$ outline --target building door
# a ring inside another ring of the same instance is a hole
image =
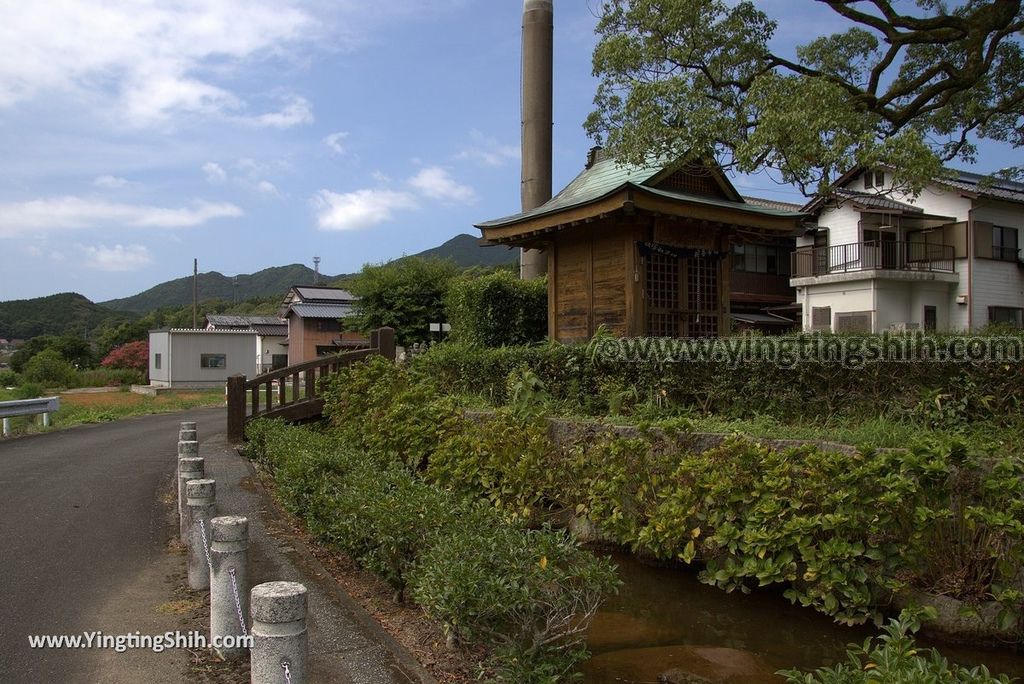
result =
[[[926,332],[933,332],[937,330],[937,308],[934,306],[924,306],[923,327]]]
[[[721,309],[721,260],[714,256],[681,257],[654,252],[646,256],[646,275],[647,335],[654,337],[706,337],[718,335]]]

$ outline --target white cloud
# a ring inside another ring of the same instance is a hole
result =
[[[214,184],[222,183],[227,180],[227,173],[217,162],[205,162],[201,168],[206,177],[207,181]]]
[[[476,197],[475,191],[471,187],[457,183],[443,168],[435,166],[425,168],[409,180],[409,184],[425,196],[434,199],[453,202],[466,203],[474,201]]]
[[[340,155],[345,153],[345,149],[341,141],[348,137],[348,132],[340,131],[339,132],[331,133],[323,139],[323,143],[335,153]]]
[[[261,194],[272,196],[280,196],[280,193],[277,187],[272,183],[265,180],[261,180],[256,185],[256,190]]]
[[[94,186],[109,189],[119,189],[127,186],[131,183],[127,179],[110,175],[102,175],[95,178],[92,183]]]
[[[98,3],[85,0],[48,0],[44,2],[4,3],[3,21],[0,25],[0,109],[48,93],[69,93],[91,103],[111,101],[124,122],[135,127],[157,124],[177,114],[222,115],[248,115],[246,102],[236,94],[213,82],[215,76],[229,74],[254,61],[286,56],[289,46],[318,40],[322,24],[296,0],[185,0],[178,2]],[[277,127],[309,119],[308,104],[299,98],[281,112],[252,116],[255,122]]]
[[[86,257],[85,265],[93,269],[110,272],[121,272],[138,270],[152,262],[150,252],[145,246],[136,244],[125,247],[117,243],[114,247],[98,246],[82,246],[81,248]]]
[[[257,127],[264,127],[284,129],[299,125],[312,123],[314,119],[310,102],[303,97],[295,97],[279,111],[241,118],[243,121]]]
[[[336,193],[323,189],[312,199],[316,210],[318,227],[322,230],[335,231],[343,231],[363,229],[392,220],[395,211],[413,209],[417,207],[416,198],[410,193],[387,190],[363,189],[347,193]]]
[[[471,130],[470,135],[470,145],[461,150],[456,156],[457,159],[474,161],[482,165],[496,167],[505,165],[509,161],[520,159],[520,148],[515,145],[506,145],[486,136],[477,130]]]
[[[195,202],[189,207],[173,208],[117,203],[71,196],[64,196],[16,203],[0,204],[0,237],[11,237],[45,231],[55,231],[101,227],[182,228],[197,226],[218,218],[229,218],[243,216],[242,209],[230,203]]]
[[[389,176],[379,170],[375,170],[371,175],[373,179],[381,183],[390,183],[391,180]]]

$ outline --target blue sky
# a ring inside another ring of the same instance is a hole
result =
[[[158,0],[133,2],[52,0],[41,3],[1,1],[0,14],[0,301],[76,290],[96,301],[130,295],[163,281],[190,274],[194,256],[201,270],[235,274],[322,257],[321,271],[334,274],[432,247],[484,220],[515,213],[519,206],[519,69],[521,1],[512,0],[393,0],[387,3],[346,0]],[[590,142],[581,129],[596,89],[590,65],[598,0],[555,1],[555,190],[581,170]],[[776,44],[791,45],[838,26],[832,14],[809,0],[761,0],[765,10],[781,20]],[[800,195],[765,178],[735,178],[741,192],[800,202]],[[1012,150],[987,147],[983,171],[1010,163]]]

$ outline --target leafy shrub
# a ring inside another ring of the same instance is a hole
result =
[[[498,656],[496,682],[560,682],[574,679],[573,668],[585,655],[585,631],[604,596],[619,586],[612,566],[579,547],[566,533],[548,528],[525,530],[513,526],[477,523],[450,530],[430,547],[413,570],[412,594],[429,615],[446,623],[460,638],[490,643]]]
[[[904,611],[898,618],[890,621],[884,628],[881,636],[866,639],[862,645],[851,644],[847,652],[847,662],[828,668],[821,668],[812,673],[789,670],[779,672],[789,684],[1008,684],[1011,680],[1005,675],[991,675],[985,666],[965,668],[955,664],[950,665],[937,651],[917,646],[912,635],[919,629],[922,617],[934,617],[934,613]]]
[[[27,363],[22,374],[25,381],[32,383],[36,383],[52,387],[75,387],[78,382],[78,374],[74,367],[55,349],[47,349],[33,356]]]
[[[495,509],[423,482],[388,454],[366,453],[347,447],[338,435],[258,420],[246,430],[250,441],[245,454],[273,471],[276,492],[287,510],[304,518],[309,531],[323,543],[343,551],[385,578],[401,594],[406,585],[429,613],[450,625],[459,637],[485,642],[494,649],[491,663],[501,680],[525,683],[563,681],[585,653],[583,634],[602,597],[617,585],[612,564],[594,557],[561,533],[549,530],[527,531],[503,519]]]
[[[29,361],[38,353],[48,350],[54,350],[65,360],[75,368],[79,369],[92,367],[96,362],[90,344],[85,340],[71,336],[62,336],[42,335],[28,340],[15,351],[10,360],[11,367],[15,372],[22,373],[26,368]]]
[[[149,362],[149,343],[145,340],[140,340],[127,343],[112,349],[99,364],[105,368],[134,370],[144,375],[148,374]]]
[[[15,388],[14,394],[17,399],[29,399],[43,397],[44,389],[40,384],[29,382],[23,382]]]
[[[461,420],[461,415],[454,400],[437,393],[431,384],[407,368],[388,361],[378,356],[372,356],[363,363],[355,364],[328,378],[321,389],[325,400],[324,414],[346,439],[369,452],[389,457],[398,457],[413,468],[419,468],[449,433],[454,431]]]
[[[451,282],[444,300],[447,319],[451,326],[451,338],[461,342],[488,347],[528,344],[543,340],[547,333],[547,279],[541,278],[525,281],[508,271],[500,270],[487,275],[477,276],[469,274],[458,277]]]
[[[18,374],[12,370],[8,369],[0,369],[0,388],[7,387],[13,387],[18,385],[20,381],[20,378]]]
[[[98,368],[79,372],[79,385],[83,387],[127,387],[134,384],[146,384],[147,380],[145,374],[133,369]]]

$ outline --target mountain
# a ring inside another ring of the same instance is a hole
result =
[[[33,299],[0,302],[0,337],[10,339],[26,339],[41,335],[63,335],[86,336],[102,324],[118,325],[135,317],[131,313],[118,312],[92,302],[79,293],[62,293]]]
[[[293,264],[288,266],[267,268],[252,274],[242,274],[232,277],[216,272],[200,273],[197,280],[198,297],[202,301],[217,299],[230,301],[277,296],[283,297],[290,286],[297,284],[307,284],[313,282],[314,271],[301,264]],[[162,283],[134,296],[101,302],[100,305],[116,310],[143,313],[164,307],[179,307],[192,303],[193,278],[189,276]]]
[[[242,274],[234,277],[226,276],[217,272],[201,273],[198,277],[198,293],[200,301],[219,299],[230,301],[240,301],[253,298],[282,297],[292,285],[313,283],[314,271],[303,265],[293,264],[288,266],[268,268],[252,274]],[[403,258],[416,257],[450,259],[461,267],[481,266],[490,267],[515,263],[519,253],[500,247],[484,247],[478,244],[478,239],[468,234],[460,234],[439,246]],[[144,313],[163,307],[179,307],[192,303],[192,276],[162,283],[134,296],[102,302],[101,305],[119,311]],[[328,284],[351,276],[351,274],[335,276],[321,275],[321,281]]]
[[[468,234],[460,234],[440,245],[411,256],[415,257],[449,259],[453,261],[460,267],[483,266],[490,267],[507,265],[516,263],[519,255],[517,250],[510,250],[504,247],[496,246],[481,246],[478,238]]]

